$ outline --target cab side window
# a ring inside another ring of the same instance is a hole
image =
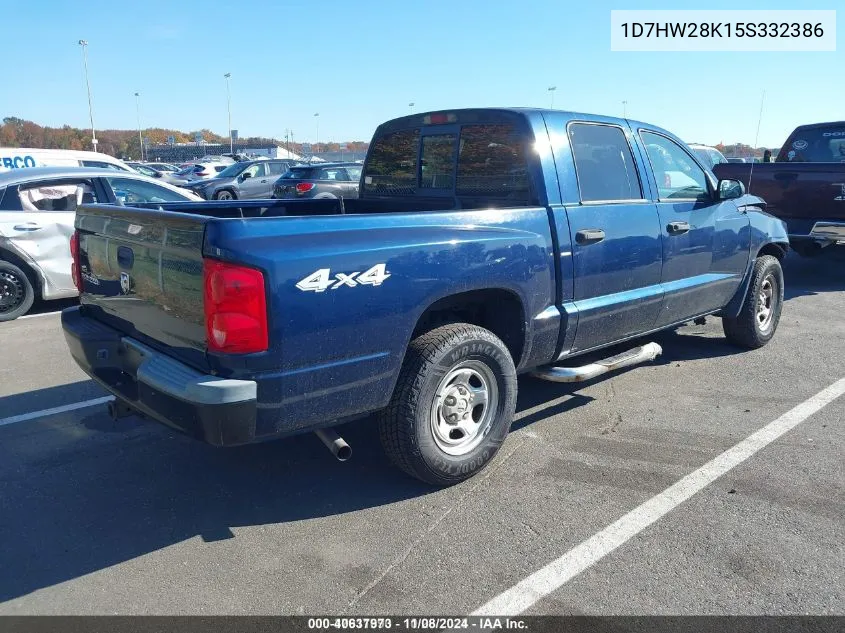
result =
[[[620,127],[602,124],[573,123],[568,126],[568,134],[574,158],[578,183],[582,202],[603,202],[639,200],[643,198],[638,175],[632,152],[624,132]]]
[[[660,200],[683,199],[704,200],[710,197],[706,174],[682,147],[667,137],[654,133],[642,131],[640,135],[653,170],[659,194]]]

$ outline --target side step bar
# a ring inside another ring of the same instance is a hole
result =
[[[548,366],[539,368],[530,373],[534,377],[555,382],[580,382],[588,380],[613,370],[653,360],[663,352],[659,344],[651,342],[605,359],[579,367],[566,367]]]

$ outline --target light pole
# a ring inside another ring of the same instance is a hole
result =
[[[230,141],[230,153],[233,153],[233,138],[231,122],[231,110],[230,87],[230,81],[231,73],[225,73],[224,76],[226,80],[227,104],[228,120],[228,126]]]
[[[410,102],[408,105],[411,113],[413,113],[413,109],[415,105],[415,103],[414,102]]]
[[[554,95],[555,97],[556,86],[551,86],[547,89],[551,94],[551,100],[550,109],[553,109],[554,105]]]
[[[144,148],[141,128],[140,113],[140,93],[135,91],[134,95],[136,98],[136,109],[138,128],[139,139],[141,159],[142,163],[144,160]]]
[[[627,118],[627,100],[623,100],[622,102],[623,108],[623,118]]]
[[[315,141],[315,145],[313,153],[317,153],[317,147],[316,147],[319,141],[319,114],[318,112],[314,114],[314,115],[316,122]]]
[[[90,84],[89,77],[87,59],[87,47],[88,43],[87,40],[81,39],[77,43],[82,47],[83,55],[83,59],[87,92],[89,111],[92,135],[92,142],[93,150],[97,152],[97,143],[98,143],[95,132]]]

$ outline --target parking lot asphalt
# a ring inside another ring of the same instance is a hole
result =
[[[521,377],[517,416],[507,443],[489,468],[473,479],[447,490],[432,489],[395,471],[381,452],[373,423],[364,419],[341,429],[355,452],[350,462],[337,463],[313,435],[243,448],[214,449],[134,417],[112,423],[102,404],[29,419],[26,414],[101,397],[105,393],[76,368],[66,350],[56,313],[0,324],[0,528],[0,614],[455,614],[472,612],[787,412],[845,376],[845,261],[831,258],[804,260],[790,255],[785,265],[787,299],[776,338],[763,349],[747,353],[725,343],[718,318],[653,337],[665,349],[659,360],[579,385],[559,385]],[[845,395],[830,403],[529,607],[529,614],[845,614],[845,469],[843,465]]]

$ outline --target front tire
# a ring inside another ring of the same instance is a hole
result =
[[[482,470],[498,452],[510,428],[516,404],[517,386],[516,371],[508,349],[500,339],[486,329],[473,325],[461,323],[441,326],[414,339],[409,346],[390,404],[379,415],[379,427],[382,444],[391,461],[404,472],[427,483],[440,486],[449,486],[465,480]]]
[[[27,274],[18,267],[6,261],[0,260],[0,322],[13,320],[25,314],[31,307],[35,298],[35,290]]]
[[[770,255],[763,255],[755,261],[751,279],[746,297],[739,314],[736,318],[722,318],[724,334],[730,342],[749,349],[757,349],[768,343],[774,335],[781,315],[784,292],[784,284],[782,268],[778,259]]]
[[[215,200],[228,201],[236,199],[236,195],[231,191],[226,189],[214,193],[213,197]]]

